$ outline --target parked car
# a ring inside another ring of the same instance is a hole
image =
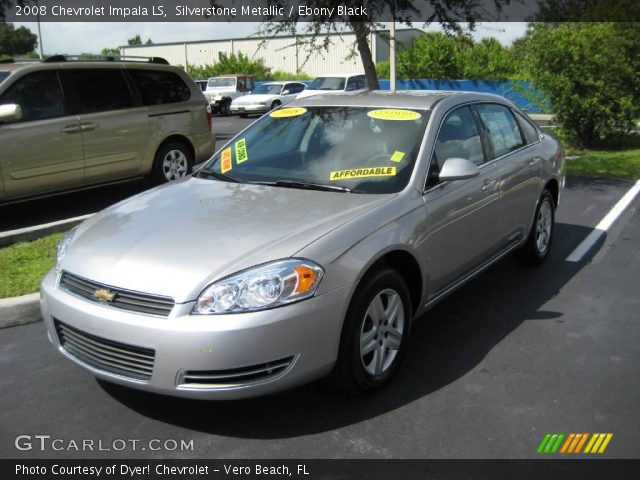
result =
[[[235,99],[242,96],[250,94],[255,88],[255,84],[252,76],[243,74],[231,74],[211,78],[208,80],[207,87],[204,93],[211,107],[212,113],[218,113],[222,115],[229,115],[231,112],[231,102]]]
[[[296,99],[296,95],[304,90],[306,85],[299,82],[290,82],[279,81],[264,83],[255,88],[251,94],[234,99],[231,104],[231,113],[245,117],[249,114],[261,114],[288,103]]]
[[[190,173],[194,164],[211,158],[216,137],[211,133],[211,117],[202,93],[182,69],[167,65],[166,61],[156,58],[151,62],[129,61],[74,61],[58,56],[40,63],[4,63],[0,65],[0,202],[12,201],[137,177],[152,176],[160,183],[183,177]]]
[[[347,92],[359,92],[367,90],[367,84],[365,74],[347,74],[337,73],[333,74],[321,75],[315,78],[307,87],[304,91],[298,94],[297,98],[300,99],[319,94],[337,94]]]
[[[64,356],[103,379],[142,390],[194,398],[225,399],[255,396],[289,388],[329,374],[344,388],[357,392],[373,392],[391,379],[404,354],[414,318],[512,251],[527,262],[540,263],[550,254],[555,214],[564,181],[563,149],[557,140],[540,130],[505,98],[491,94],[420,92],[401,93],[369,92],[353,95],[315,96],[272,110],[228,142],[217,154],[191,177],[138,195],[98,213],[67,234],[59,245],[56,265],[41,283],[41,305],[50,340]],[[167,221],[167,208],[181,212]]]

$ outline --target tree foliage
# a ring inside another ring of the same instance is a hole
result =
[[[15,28],[13,24],[0,23],[0,56],[23,55],[34,51],[37,45],[37,36],[34,34],[27,28],[23,26]]]
[[[397,54],[396,63],[397,78],[462,79],[476,79],[485,80],[522,78],[522,74],[511,50],[501,44],[494,38],[486,38],[477,43],[468,35],[461,35],[453,36],[438,32],[430,32],[419,36]],[[378,74],[386,79],[389,75],[389,61],[384,61],[377,65]]]
[[[574,137],[575,142],[583,147],[590,147],[594,140],[618,135],[625,130],[633,127],[635,121],[640,115],[640,56],[637,49],[640,44],[640,23],[586,23],[531,24],[524,40],[524,59],[534,86],[544,92],[551,104],[557,119]]]
[[[127,41],[129,46],[134,46],[143,45],[142,37],[138,34],[133,37],[129,38]],[[145,45],[149,45],[153,44],[153,42],[149,37],[144,43]]]
[[[224,53],[219,54],[218,62],[212,64],[201,66],[188,66],[187,72],[193,79],[204,79],[225,74],[239,73],[251,75],[257,80],[262,80],[271,79],[271,69],[265,65],[263,59],[251,59],[246,55],[242,53],[228,55]]]

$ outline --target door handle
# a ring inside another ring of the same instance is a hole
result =
[[[80,124],[72,124],[66,126],[61,129],[62,132],[71,134],[72,133],[76,133],[81,132],[82,128]]]
[[[494,180],[486,180],[483,185],[482,187],[482,191],[484,192],[489,191],[494,189],[497,184],[497,179],[492,179]]]
[[[535,157],[531,159],[530,158],[529,165],[531,167],[533,167],[539,164],[541,160],[541,158],[539,157]]]
[[[80,125],[80,127],[82,131],[89,131],[94,130],[99,127],[98,126],[98,125],[94,123],[85,123]]]

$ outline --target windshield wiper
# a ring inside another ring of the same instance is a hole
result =
[[[280,187],[295,188],[325,191],[332,191],[350,193],[355,191],[347,187],[314,183],[310,182],[287,180],[278,180],[276,181],[250,181],[246,183]]]
[[[206,176],[213,177],[220,180],[233,183],[241,183],[240,181],[228,175],[208,169],[203,168],[194,174],[199,178]]]

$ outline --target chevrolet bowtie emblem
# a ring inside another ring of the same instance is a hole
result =
[[[111,302],[114,298],[116,294],[108,290],[103,288],[98,288],[100,289],[96,289],[93,293],[94,298],[101,302]]]

